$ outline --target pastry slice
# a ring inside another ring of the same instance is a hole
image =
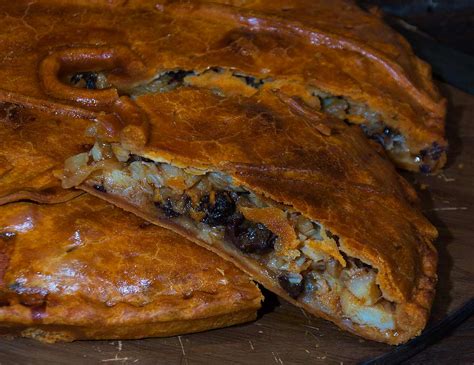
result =
[[[120,141],[112,143],[97,141],[90,152],[70,157],[66,162],[62,178],[64,188],[77,186],[158,225],[171,229],[231,261],[267,288],[313,314],[331,320],[342,328],[367,338],[392,344],[402,343],[420,333],[427,321],[435,288],[437,255],[432,243],[438,232],[419,211],[415,192],[390,164],[370,147],[359,128],[312,111],[299,101],[277,91],[264,92],[252,97],[219,97],[209,91],[186,88],[160,94],[149,94],[135,98],[137,109],[130,118],[139,114],[148,122],[146,127],[123,128]]]
[[[83,339],[130,339],[157,336],[167,336],[207,330],[237,324],[255,319],[262,297],[255,284],[232,264],[172,232],[145,222],[137,217],[89,195],[85,194],[66,203],[50,205],[42,205],[26,202],[11,203],[0,207],[0,334],[16,334],[46,342],[67,341]]]

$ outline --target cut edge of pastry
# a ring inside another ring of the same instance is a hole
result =
[[[194,87],[208,89],[220,96],[242,96],[249,97],[264,89],[277,89],[290,95],[299,97],[309,107],[321,112],[328,114],[351,124],[359,125],[367,137],[382,146],[392,161],[396,163],[398,167],[408,170],[425,173],[435,172],[442,168],[446,161],[446,140],[434,140],[428,145],[423,141],[417,141],[414,135],[405,136],[396,126],[398,122],[386,112],[379,111],[362,101],[357,101],[345,95],[335,95],[319,86],[308,84],[300,80],[265,78],[260,77],[224,67],[209,67],[202,70],[185,70],[181,69],[163,70],[157,72],[153,78],[147,82],[121,91],[132,98],[151,93],[164,93],[182,87]],[[108,82],[106,74],[98,72],[83,72],[69,75],[62,81],[79,88],[106,90],[111,86]]]
[[[354,100],[344,94],[336,95],[320,86],[306,84],[296,80],[289,80],[263,79],[236,71],[232,71],[220,68],[211,68],[200,72],[189,73],[182,81],[187,85],[210,89],[219,94],[230,95],[238,90],[240,94],[247,96],[254,94],[260,89],[278,89],[290,95],[294,94],[302,99],[309,107],[340,119],[350,124],[359,125],[367,137],[381,145],[391,159],[401,168],[413,171],[427,173],[436,171],[443,167],[446,161],[446,141],[433,141],[431,145],[418,150],[413,145],[419,145],[419,142],[415,142],[413,136],[406,136],[396,128],[396,122],[386,112],[378,111],[364,102]],[[236,85],[245,83],[246,87]]]
[[[427,321],[436,283],[436,251],[427,237],[421,252],[421,270],[412,295],[408,298],[389,282],[385,268],[378,258],[351,251],[344,243],[344,238],[338,237],[320,223],[312,220],[288,206],[246,188],[233,178],[221,172],[209,170],[204,166],[191,167],[174,165],[163,156],[152,155],[140,156],[134,155],[120,145],[97,142],[90,152],[74,156],[66,161],[62,179],[64,188],[77,186],[151,222],[177,232],[198,244],[232,261],[260,283],[294,304],[316,315],[332,321],[344,329],[373,340],[395,344],[403,343],[420,333]]]

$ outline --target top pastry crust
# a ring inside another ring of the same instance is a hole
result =
[[[121,144],[96,144],[89,155],[74,157],[66,161],[64,187],[77,186],[84,181],[86,190],[134,212],[151,221],[172,229],[238,263],[240,267],[272,290],[313,313],[329,318],[345,328],[372,339],[394,343],[405,341],[418,333],[425,325],[433,296],[436,279],[436,252],[431,243],[436,236],[436,230],[418,211],[416,193],[389,163],[368,146],[359,128],[314,112],[302,103],[277,91],[264,91],[252,97],[219,97],[209,91],[187,88],[159,94],[136,97],[136,112],[149,122],[145,140],[135,138],[137,129],[122,131]],[[302,283],[309,283],[306,270],[316,273],[322,268],[294,267],[302,259],[302,266],[323,260],[324,264],[340,262],[339,270],[348,269],[346,275],[365,275],[376,279],[384,299],[394,304],[398,325],[387,324],[375,329],[359,317],[359,324],[345,321],[353,310],[345,305],[344,299],[332,298],[326,309],[306,298]],[[314,240],[305,236],[299,227],[309,225],[320,232]],[[248,220],[234,228],[231,215],[237,210]],[[233,247],[228,236],[235,228],[239,233]],[[244,226],[250,230],[244,242],[240,241]],[[289,275],[298,286],[288,284]],[[255,236],[263,237],[263,241],[255,243]],[[284,264],[274,264],[282,259],[288,261]],[[224,237],[222,226],[227,226]]]
[[[252,94],[265,87],[279,88],[289,94],[299,96],[312,106],[362,126],[368,135],[382,144],[399,167],[426,172],[438,170],[445,162],[444,118],[445,102],[433,84],[429,65],[415,57],[407,42],[382,22],[380,18],[362,11],[349,1],[220,1],[216,2],[194,1],[105,1],[46,1],[31,3],[26,1],[4,2],[0,5],[0,21],[2,25],[0,71],[3,89],[41,98],[47,95],[96,107],[95,96],[101,94],[102,102],[114,95],[110,90],[85,99],[66,90],[52,80],[49,72],[53,69],[68,74],[73,68],[77,72],[104,72],[111,84],[119,88],[121,94],[133,94],[137,85],[145,86],[141,91],[153,89],[157,81],[172,74],[173,83],[206,87],[225,94]],[[108,62],[116,56],[123,60],[118,63]],[[79,63],[77,54],[84,54]],[[74,52],[64,53],[69,47]],[[84,56],[93,52],[97,56]]]

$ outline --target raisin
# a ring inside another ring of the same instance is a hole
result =
[[[197,211],[206,211],[209,206],[210,202],[210,200],[209,195],[206,195],[202,196],[198,205],[195,209]]]
[[[215,201],[213,205],[208,204],[203,211],[207,213],[201,221],[211,226],[221,226],[227,224],[228,220],[234,213],[236,208],[235,203],[231,196],[228,192],[224,191],[218,191],[215,196]]]
[[[149,162],[153,163],[154,161],[150,159],[136,155],[132,154],[131,153],[126,163],[129,164],[133,162],[139,161],[144,162]]]
[[[107,192],[104,186],[100,184],[97,184],[93,185],[94,189],[103,193],[106,193]]]
[[[295,299],[302,293],[303,289],[303,279],[298,282],[297,282],[290,280],[290,274],[286,273],[278,276],[278,281],[280,285],[289,295],[291,298]]]
[[[190,71],[183,70],[179,70],[177,71],[173,71],[169,73],[170,78],[169,84],[174,83],[180,84],[183,83],[184,79],[186,76],[194,74],[194,72]]]
[[[181,215],[180,213],[175,211],[173,207],[173,205],[170,199],[168,198],[165,202],[164,204],[157,202],[156,201],[155,205],[162,210],[167,218],[175,218]]]
[[[445,148],[437,143],[438,142],[433,142],[432,147],[427,151],[427,155],[432,159],[436,161],[437,160],[442,156],[443,152],[445,152]]]
[[[384,135],[380,134],[374,134],[369,137],[369,138],[376,141],[378,143],[384,147],[385,147],[385,139]]]
[[[0,232],[0,239],[7,241],[11,240],[15,238],[16,234],[15,232],[10,232],[6,231],[8,232]]]
[[[334,240],[338,245],[339,243],[339,236],[333,234],[328,230],[326,230],[326,234],[328,238],[334,239]]]
[[[403,145],[404,141],[403,136],[399,134],[395,131],[389,127],[384,127],[383,125],[375,126],[377,125],[371,126],[367,126],[362,124],[361,127],[364,133],[371,139],[375,141],[385,148],[388,149],[393,149],[394,144],[399,145]]]
[[[264,83],[263,80],[250,76],[246,75],[242,75],[236,74],[234,72],[233,76],[244,80],[247,85],[252,87],[256,89],[260,88]]]
[[[423,165],[420,165],[419,169],[421,170],[419,171],[426,174],[431,172],[431,168],[430,166],[426,164],[422,164]]]
[[[77,84],[82,80],[84,80],[86,89],[96,89],[97,87],[97,79],[98,77],[96,73],[92,72],[81,72],[83,73],[78,73],[72,76],[71,78],[71,82],[76,85]]]
[[[231,219],[231,221],[226,228],[226,237],[240,250],[245,253],[257,253],[261,254],[272,250],[277,236],[264,225],[260,223],[257,223],[246,220],[240,215],[235,214]]]
[[[443,146],[439,145],[437,142],[433,142],[431,147],[426,149],[421,150],[418,155],[414,159],[416,163],[420,163],[419,170],[423,173],[430,173],[431,169],[430,162],[439,160],[442,155],[447,149]]]

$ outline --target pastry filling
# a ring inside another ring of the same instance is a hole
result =
[[[377,281],[377,271],[370,266],[345,254],[340,248],[340,238],[318,222],[310,220],[292,208],[259,195],[234,182],[233,178],[219,171],[209,171],[193,168],[180,168],[164,162],[158,162],[134,155],[117,144],[110,144],[97,142],[89,152],[74,156],[66,160],[62,185],[67,188],[78,185],[85,181],[101,192],[119,196],[132,205],[143,207],[155,213],[158,218],[169,220],[192,233],[209,245],[220,243],[239,251],[268,272],[291,297],[329,314],[343,317],[359,325],[374,327],[381,331],[396,331],[395,304],[384,299]]]
[[[409,165],[415,163],[424,174],[430,172],[445,151],[444,147],[435,142],[428,148],[414,153],[409,150],[404,136],[398,131],[386,125],[379,113],[370,109],[366,104],[360,103],[345,97],[332,95],[312,86],[306,87],[297,82],[276,80],[270,78],[262,79],[239,72],[217,67],[212,67],[200,72],[181,70],[172,70],[160,73],[157,77],[148,83],[123,92],[129,94],[132,98],[149,93],[159,93],[168,92],[183,86],[192,86],[209,89],[219,96],[238,95],[251,96],[264,87],[280,89],[289,93],[301,97],[306,104],[322,112],[329,114],[348,123],[360,125],[364,133],[371,139],[381,144],[392,158],[400,163]],[[98,72],[82,72],[65,77],[73,86],[91,89],[102,89],[110,86],[104,73]]]
[[[107,88],[111,86],[108,82],[105,74],[101,72],[82,72],[78,73],[66,75],[64,77],[66,81],[68,80],[71,85],[78,88],[95,89],[103,89]]]

